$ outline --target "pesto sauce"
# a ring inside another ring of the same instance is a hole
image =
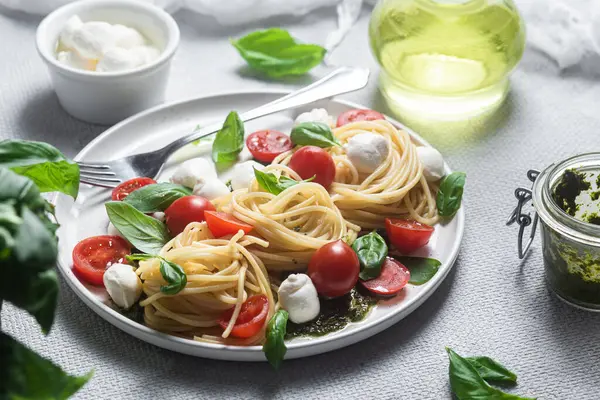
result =
[[[555,188],[553,194],[553,199],[559,207],[572,216],[574,217],[579,207],[576,203],[576,199],[582,191],[589,190],[590,188],[590,183],[586,179],[585,175],[573,169],[565,171]]]
[[[320,312],[318,317],[314,320],[304,324],[296,324],[289,321],[287,327],[286,339],[290,339],[295,337],[308,336],[319,337],[343,329],[351,322],[357,322],[363,320],[369,312],[372,307],[377,303],[377,299],[368,295],[360,293],[355,286],[348,295],[332,299],[320,299]]]

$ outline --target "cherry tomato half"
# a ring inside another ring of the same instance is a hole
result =
[[[115,188],[112,192],[112,201],[121,201],[125,199],[130,193],[144,186],[157,183],[156,181],[150,178],[146,177],[139,177],[127,181],[121,184]]]
[[[366,281],[360,281],[363,286],[371,292],[379,295],[388,296],[394,295],[404,288],[410,279],[410,271],[401,263],[393,258],[387,257],[384,262],[379,276],[377,278]]]
[[[239,338],[248,338],[257,334],[264,325],[268,315],[269,304],[266,295],[255,295],[247,299],[242,305],[240,312],[230,335]],[[225,331],[233,314],[235,307],[224,312],[218,321],[219,324]]]
[[[131,246],[126,240],[118,236],[103,235],[88,238],[81,241],[74,247],[72,254],[74,271],[87,282],[96,285],[103,285],[103,276],[107,268],[116,263],[122,263],[126,255],[131,254]]]
[[[363,121],[368,121],[381,120],[385,119],[384,115],[376,111],[367,109],[353,109],[340,114],[337,120],[337,127],[340,127],[349,123]]]
[[[218,238],[226,235],[235,234],[241,230],[248,234],[253,228],[253,226],[240,221],[230,214],[222,212],[212,211],[205,211],[204,214],[209,229],[214,237]]]
[[[216,210],[213,204],[204,197],[191,195],[182,197],[173,202],[165,211],[166,223],[171,235],[175,236],[182,232],[190,222],[201,222],[205,221],[205,211],[214,211]]]
[[[335,164],[331,155],[321,148],[314,146],[304,146],[295,152],[292,156],[289,165],[290,168],[300,175],[301,179],[309,179],[314,176],[313,182],[320,183],[326,190],[330,187],[335,177],[336,169]]]
[[[404,253],[410,253],[426,245],[429,241],[434,231],[434,228],[428,225],[420,223],[416,221],[397,219],[392,219],[386,218],[386,229],[390,242],[399,250]]]
[[[291,150],[293,146],[292,142],[289,136],[281,132],[273,130],[261,130],[253,133],[247,137],[246,144],[253,157],[259,161],[266,163],[270,163],[281,153]]]
[[[312,281],[318,293],[327,297],[336,297],[341,296],[349,292],[357,283],[360,270],[359,260],[353,249],[342,240],[338,240],[323,246],[314,253],[310,260],[308,268],[308,274]]]

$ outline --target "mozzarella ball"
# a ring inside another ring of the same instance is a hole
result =
[[[130,49],[130,53],[138,59],[140,63],[139,65],[144,65],[150,63],[159,57],[160,51],[156,48],[152,46],[140,46]]]
[[[301,123],[308,122],[318,122],[323,123],[333,128],[336,124],[334,118],[328,114],[327,110],[320,108],[316,108],[308,112],[303,113],[297,116],[295,120],[294,125],[295,126]]]
[[[92,21],[84,24],[73,32],[72,39],[73,47],[83,58],[99,60],[109,48],[114,47],[115,39],[114,33],[112,29],[112,25],[106,22]]]
[[[217,174],[214,165],[206,159],[200,158],[195,158],[186,161],[179,166],[177,168],[170,179],[171,182],[185,186],[192,189],[199,183],[211,178],[217,178]]]
[[[348,158],[358,171],[362,173],[372,173],[383,163],[388,156],[389,152],[389,144],[385,137],[372,133],[361,133],[350,138],[345,147]]]
[[[62,51],[58,53],[57,58],[60,63],[67,65],[71,67],[84,70],[92,71],[96,70],[97,60],[91,59],[86,59],[81,57],[77,52],[73,51]]]
[[[75,15],[68,19],[60,35],[60,41],[63,47],[69,49],[74,49],[75,45],[73,40],[73,36],[76,30],[80,29],[83,25],[83,21],[76,15]]]
[[[140,297],[142,290],[142,283],[132,266],[118,263],[109,267],[105,272],[103,278],[103,282],[106,289],[112,300],[121,308],[127,309],[134,305]]]
[[[138,46],[145,46],[145,40],[143,36],[135,29],[119,24],[115,24],[112,28],[115,39],[115,46],[117,46],[126,49],[131,49]]]
[[[152,217],[161,222],[164,222],[166,218],[166,217],[164,212],[154,212],[152,215]]]
[[[217,178],[210,178],[200,182],[195,185],[193,191],[193,195],[201,196],[209,200],[212,200],[229,194],[230,191],[226,184]]]
[[[262,171],[265,167],[261,164],[254,161],[247,161],[242,163],[236,164],[233,169],[231,183],[233,190],[236,190],[244,188],[249,188],[252,182],[255,177],[254,168]]]
[[[107,50],[96,66],[96,71],[101,72],[111,72],[128,70],[133,69],[142,64],[141,60],[130,51],[118,47],[114,47]]]
[[[444,160],[440,152],[433,148],[429,147],[417,147],[417,154],[420,161],[423,166],[423,174],[427,181],[437,181],[441,179],[445,174],[444,167]]]
[[[320,304],[316,289],[308,275],[304,274],[291,274],[282,282],[278,290],[279,298],[282,307],[289,313],[289,317],[291,321],[298,324],[310,321],[317,317],[320,311]]]

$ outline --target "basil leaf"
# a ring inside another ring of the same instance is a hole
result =
[[[260,187],[272,194],[277,195],[290,187],[294,186],[302,182],[311,182],[315,178],[314,176],[309,179],[301,181],[297,181],[293,179],[283,176],[277,177],[275,174],[261,171],[254,168],[255,176]]]
[[[30,141],[16,140],[5,140],[0,142],[0,167],[9,168],[18,174],[30,178],[38,187],[41,192],[51,192],[58,191],[76,198],[79,190],[79,168],[77,164],[69,160],[56,148],[46,143]]]
[[[311,145],[323,148],[326,148],[334,146],[340,146],[331,129],[329,126],[323,123],[315,122],[305,122],[297,125],[292,129],[290,137],[294,144],[302,146]]]
[[[496,361],[488,357],[477,356],[475,357],[464,357],[477,371],[482,378],[488,382],[494,382],[517,383],[517,376],[505,367]]]
[[[138,189],[129,194],[123,201],[129,204],[141,212],[146,213],[150,213],[159,211],[163,211],[171,205],[176,200],[182,197],[187,196],[192,194],[192,190],[181,185],[170,183],[158,183],[145,186]]]
[[[67,399],[82,387],[92,376],[92,372],[80,377],[68,375],[59,367],[48,360],[38,355],[8,335],[0,332],[0,354],[2,354],[2,374],[0,374],[0,397],[14,399]]]
[[[476,368],[467,360],[448,348],[446,348],[448,353],[450,362],[449,369],[450,384],[452,391],[459,400],[485,399],[504,400],[532,400],[532,399],[506,393],[489,385],[479,374]]]
[[[244,126],[237,112],[231,111],[228,115],[220,131],[216,135],[215,139],[212,146],[212,158],[215,163],[227,162],[231,162],[236,160],[244,145]]]
[[[266,333],[266,340],[263,346],[263,351],[270,364],[276,369],[278,369],[282,363],[287,350],[284,340],[286,333],[289,314],[286,310],[280,309],[273,316],[268,323]]]
[[[396,259],[408,268],[410,272],[410,277],[409,284],[421,285],[429,281],[438,272],[441,262],[432,258],[428,258],[404,256],[393,256]]]
[[[152,254],[158,254],[161,249],[170,239],[170,237],[165,224],[137,210],[127,203],[123,202],[107,202],[105,206],[110,220],[119,232],[135,247],[145,253]]]
[[[356,239],[352,245],[352,248],[356,253],[360,262],[361,270],[359,276],[361,280],[367,280],[376,278],[380,275],[382,266],[388,253],[388,248],[384,240],[377,232],[373,231],[367,235],[362,236]]]
[[[466,178],[466,174],[462,172],[454,172],[443,178],[438,191],[436,203],[437,203],[438,212],[441,217],[452,217],[457,213],[461,205],[462,197]]]
[[[125,256],[126,260],[130,262],[135,261],[140,261],[159,257],[154,255],[149,254],[145,254],[135,253],[136,254],[127,255]]]
[[[323,47],[311,44],[300,44],[285,30],[278,28],[271,28],[264,30],[253,32],[237,40],[231,40],[232,44],[246,61],[250,67],[271,77],[276,78],[291,75],[302,75],[321,63],[327,51]]]
[[[161,292],[169,295],[173,295],[178,293],[186,287],[187,281],[187,277],[182,267],[176,264],[161,257],[159,257],[160,263],[160,271],[163,278],[169,285],[160,287]]]

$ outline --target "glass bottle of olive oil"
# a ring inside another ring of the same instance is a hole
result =
[[[372,49],[382,68],[380,79],[380,89],[391,109],[401,116],[416,113],[430,115],[433,119],[446,120],[467,119],[499,108],[508,91],[508,76],[521,59],[525,44],[524,24],[511,0],[380,0],[373,12],[370,24],[370,40]]]

